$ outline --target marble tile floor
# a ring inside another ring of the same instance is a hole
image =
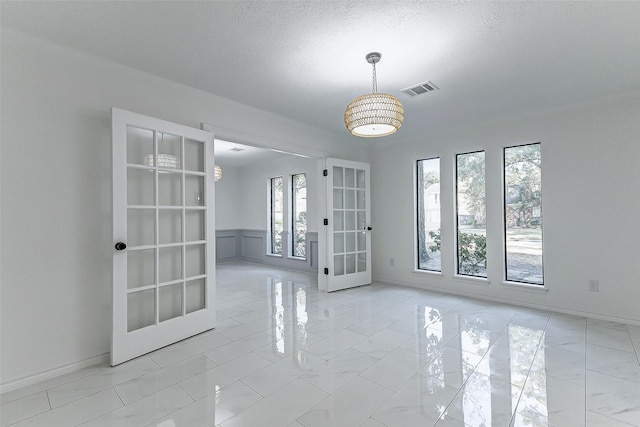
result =
[[[124,426],[301,427],[492,426],[601,427],[640,426],[640,327],[501,304],[380,283],[330,294],[318,292],[314,275],[280,270],[254,264],[236,262],[219,265],[217,292],[218,328],[115,367],[94,366],[1,395],[0,426]]]

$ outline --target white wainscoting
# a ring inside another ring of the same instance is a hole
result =
[[[288,245],[289,241],[287,232],[283,232],[283,256],[267,255],[267,230],[237,229],[230,230],[216,230],[216,258],[218,262],[237,260],[242,260],[260,263],[295,270],[317,272],[318,266],[318,232],[312,232],[306,233],[307,241],[307,259],[296,258],[285,256],[289,251]]]

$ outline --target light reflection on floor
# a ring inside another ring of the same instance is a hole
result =
[[[2,425],[131,425],[168,427],[179,426],[389,426],[640,426],[640,327],[554,313],[378,283],[365,287],[328,294],[317,291],[316,276],[240,262],[218,265],[218,328],[114,368],[100,367],[2,395]],[[65,416],[72,409],[73,417]]]

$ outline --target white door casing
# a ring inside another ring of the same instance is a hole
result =
[[[371,284],[371,235],[370,200],[370,165],[365,163],[328,158],[325,164],[326,175],[325,180],[326,215],[327,223],[324,227],[326,232],[326,267],[329,271],[325,271],[326,288],[328,292]]]
[[[184,126],[119,109],[112,108],[113,223],[113,303],[111,365],[115,365],[215,327],[215,234],[213,133]]]

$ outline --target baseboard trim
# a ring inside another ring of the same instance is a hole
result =
[[[427,284],[419,284],[378,276],[374,276],[372,281],[410,287],[425,290],[474,298],[513,305],[544,310],[559,313],[595,319],[640,326],[640,320],[629,318],[575,310],[566,308],[541,304],[529,303],[511,299],[485,295],[452,289],[445,290],[440,287],[431,286]]]
[[[109,362],[110,358],[110,353],[104,353],[104,354],[80,361],[65,365],[60,367],[45,371],[3,384],[0,384],[0,394],[12,391],[60,376],[68,373],[92,366]]]

